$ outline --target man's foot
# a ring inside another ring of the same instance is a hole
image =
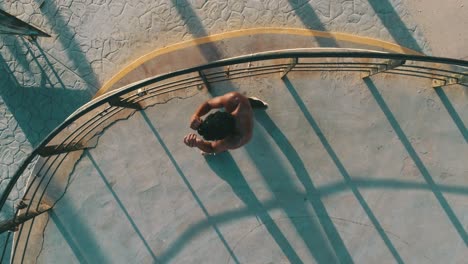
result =
[[[268,104],[260,99],[256,97],[249,97],[248,99],[252,108],[259,109],[261,109],[266,110],[268,108]]]

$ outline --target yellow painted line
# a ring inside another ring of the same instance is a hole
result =
[[[253,28],[247,29],[238,30],[216,34],[204,37],[181,42],[161,48],[155,50],[142,56],[122,69],[103,85],[93,98],[95,98],[107,92],[107,90],[129,73],[144,63],[158,56],[182,49],[217,41],[250,35],[271,34],[283,34],[314,37],[329,38],[353,43],[366,45],[385,49],[393,52],[416,55],[423,55],[423,54],[408,48],[393,43],[372,38],[359,36],[345,33],[333,32],[328,32],[313,30],[294,28]]]

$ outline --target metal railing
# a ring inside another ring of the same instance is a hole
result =
[[[5,204],[11,191],[29,164],[35,159],[40,158],[29,180],[21,202],[16,206],[14,218],[0,223],[0,233],[10,230],[15,232],[15,236],[11,259],[15,258],[18,250],[22,251],[21,259],[23,259],[34,222],[35,217],[51,209],[64,193],[68,186],[57,186],[57,182],[66,182],[72,168],[81,155],[84,149],[95,146],[99,135],[104,129],[117,120],[128,118],[134,112],[188,91],[195,92],[203,87],[210,89],[211,84],[224,81],[261,75],[276,74],[281,78],[292,72],[333,71],[358,72],[364,78],[377,74],[396,74],[431,79],[434,88],[447,85],[468,83],[468,61],[446,58],[378,52],[366,50],[336,49],[317,49],[280,50],[253,54],[211,62],[206,64],[176,71],[139,81],[110,92],[86,104],[77,110],[42,141],[25,160],[9,182],[0,199],[0,210],[4,209]],[[2,252],[0,263],[5,255],[7,242]],[[7,240],[11,239],[13,232],[9,232]],[[52,184],[55,192],[48,190]],[[26,234],[26,240],[20,239]],[[55,177],[62,177],[61,181]]]

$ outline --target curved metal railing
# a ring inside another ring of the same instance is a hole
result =
[[[4,222],[0,227],[0,233],[7,231],[16,231],[11,259],[14,259],[18,250],[22,250],[21,260],[23,259],[35,217],[51,209],[65,191],[66,185],[56,193],[46,192],[53,181],[55,177],[66,177],[84,149],[95,145],[99,135],[104,129],[117,120],[127,118],[136,111],[178,95],[204,87],[210,90],[210,84],[235,79],[270,74],[278,74],[282,77],[292,71],[335,71],[360,72],[364,78],[378,73],[405,75],[432,79],[434,87],[467,82],[468,76],[468,61],[447,58],[389,53],[366,50],[346,49],[316,48],[312,49],[282,50],[246,55],[212,62],[198,66],[184,69],[145,79],[110,92],[93,100],[77,110],[42,141],[25,160],[8,183],[0,198],[0,210],[4,210],[4,205],[18,180],[34,160],[40,157],[29,179],[25,192],[15,211],[14,218]],[[0,261],[3,260],[8,243],[5,243]],[[26,233],[27,237],[20,247],[19,242]],[[11,239],[12,232],[8,232],[7,240]]]

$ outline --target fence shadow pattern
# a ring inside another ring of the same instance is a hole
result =
[[[399,74],[442,81],[449,83],[458,82],[457,76],[467,76],[468,61],[437,57],[376,52],[370,50],[332,49],[322,49],[281,50],[259,53],[211,62],[200,66],[184,69],[148,78],[115,90],[84,105],[75,112],[44,139],[25,160],[7,186],[0,199],[0,210],[6,210],[5,203],[16,182],[34,158],[40,156],[40,161],[31,176],[23,198],[29,204],[24,208],[18,208],[10,226],[2,232],[15,227],[19,230],[15,234],[16,240],[25,239],[22,255],[24,255],[33,224],[26,226],[19,219],[31,219],[50,209],[60,197],[46,197],[47,190],[56,175],[69,175],[61,165],[76,162],[86,148],[93,147],[99,134],[108,126],[117,120],[129,117],[133,113],[155,104],[162,98],[189,91],[195,91],[201,87],[209,88],[209,84],[254,76],[280,74],[284,77],[290,72],[311,72],[336,71],[355,72],[368,76],[375,74]],[[436,195],[460,235],[466,243],[466,232],[434,184],[430,182],[432,192],[436,190]],[[394,120],[366,76],[366,83],[389,120]],[[340,239],[335,239],[334,250],[340,251],[340,260],[350,260],[350,256]],[[329,219],[322,218],[320,223],[326,227],[327,236],[338,237]],[[301,108],[316,133],[321,136],[320,130],[306,108]],[[391,243],[382,232],[382,236],[397,262],[403,262]],[[278,235],[277,240],[284,244],[284,249],[291,260],[295,260],[294,252],[289,249],[286,242],[281,242],[282,238]],[[319,195],[320,191],[316,190],[312,182],[302,180],[304,184],[313,195]],[[275,139],[280,146],[290,150],[290,146],[284,138],[276,135]],[[275,126],[267,116],[257,116],[263,126]],[[289,90],[299,105],[301,101],[295,94],[294,88],[289,84]],[[332,149],[328,151],[339,167],[340,161]],[[325,212],[322,203],[311,204],[318,211]],[[342,173],[345,180],[352,182],[344,167]],[[298,171],[298,177],[309,178],[305,171]],[[350,183],[351,189],[359,196],[356,186]],[[379,222],[374,219],[373,223],[379,231]],[[325,137],[320,139],[324,145],[328,144]],[[400,131],[397,135],[404,140],[404,134]],[[7,248],[5,245],[2,255],[3,259]],[[210,220],[212,226],[216,229],[216,224]],[[225,66],[235,66],[230,70]],[[16,244],[12,256],[16,254]],[[44,203],[50,206],[43,209]],[[365,200],[361,205],[366,208]],[[428,181],[429,176],[423,173]],[[235,260],[235,256],[231,251],[231,255]],[[155,254],[152,259],[158,259]],[[63,187],[62,194],[67,188]],[[411,148],[407,148],[411,155]],[[8,235],[10,239],[14,236]],[[399,62],[397,66],[394,62]]]

